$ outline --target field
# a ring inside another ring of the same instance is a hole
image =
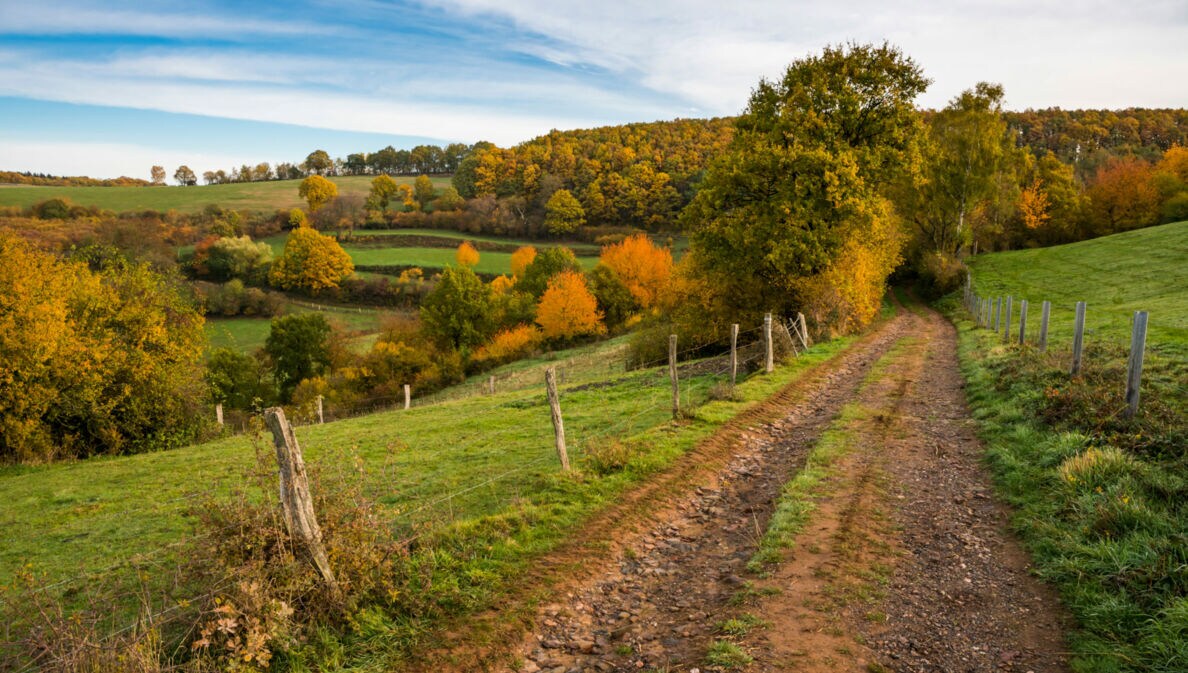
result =
[[[1098,672],[1133,671],[1181,672],[1188,663],[1188,575],[1184,561],[1188,516],[1185,502],[1188,395],[1188,221],[1046,249],[985,255],[973,260],[974,287],[983,296],[1010,293],[1033,301],[1053,300],[1053,340],[1047,353],[1004,343],[1000,335],[973,326],[963,310],[953,308],[961,333],[959,354],[972,408],[1001,496],[1015,508],[1014,525],[1033,555],[1037,574],[1056,587],[1081,627],[1070,634],[1073,670]],[[1138,414],[1126,419],[1123,393],[1131,312],[1140,309],[1151,313]],[[1085,366],[1078,378],[1068,376],[1072,307],[1077,299],[1088,302]]]
[[[208,316],[205,325],[209,349],[227,347],[246,352],[251,352],[264,345],[270,330],[271,317],[245,317],[221,318]],[[285,306],[285,314],[317,312],[325,316],[330,322],[339,324],[349,331],[359,335],[359,341],[367,342],[368,337],[373,338],[378,331],[384,316],[396,313],[391,311],[322,305],[303,302],[299,303],[288,302]]]
[[[235,210],[274,211],[302,207],[306,204],[298,195],[299,180],[276,181],[183,187],[174,186],[158,187],[53,187],[0,185],[0,206],[28,207],[38,202],[57,197],[68,199],[72,203],[120,212],[150,210],[163,211],[174,210],[184,213],[197,212],[212,204]],[[340,196],[350,194],[364,196],[369,192],[372,176],[344,176],[330,178],[338,187]],[[432,178],[438,190],[451,184],[448,177]],[[395,177],[399,184],[413,184],[413,177]]]
[[[1071,334],[1076,301],[1087,301],[1087,339],[1101,338],[1112,341],[1129,342],[1131,316],[1136,309],[1150,311],[1148,341],[1175,347],[1188,355],[1188,221],[1148,228],[1057,247],[981,255],[971,260],[975,292],[984,297],[1013,294],[1016,304],[1022,297],[1030,302],[1031,323],[1038,327],[1039,304],[1044,300],[1052,301],[1052,330],[1054,334]]]
[[[672,462],[723,423],[842,350],[851,342],[841,340],[821,345],[769,376],[753,376],[740,383],[735,400],[710,400],[709,389],[722,380],[722,362],[694,367],[682,376],[683,403],[690,417],[680,423],[672,423],[668,379],[664,367],[624,372],[618,356],[623,344],[614,341],[525,362],[492,373],[500,379],[501,392],[297,429],[298,436],[313,470],[350,469],[399,535],[416,531],[448,552],[425,543],[418,552],[432,569],[431,589],[415,598],[436,605],[430,614],[456,614],[488,607],[531,558],[557,546],[584,518],[609,505],[628,488]],[[71,601],[83,586],[120,596],[133,566],[165,575],[178,548],[168,546],[194,532],[189,510],[208,495],[225,496],[253,464],[253,439],[241,436],[174,451],[43,466],[0,468],[0,487],[6,543],[0,551],[0,587],[11,583],[15,568],[31,569]],[[562,405],[572,459],[579,471],[571,477],[560,473],[552,443],[552,430],[540,380],[545,366],[563,368]],[[433,622],[415,614],[401,628],[410,642],[390,638],[395,650],[420,641]],[[620,464],[607,463],[606,448],[622,439],[628,449]],[[365,662],[348,660],[360,670],[378,670]],[[10,604],[20,603],[0,593]]]

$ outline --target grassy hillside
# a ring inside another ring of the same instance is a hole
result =
[[[1052,334],[1055,339],[1070,338],[1076,301],[1087,301],[1087,334],[1089,339],[1128,340],[1132,314],[1136,310],[1150,311],[1149,342],[1178,346],[1188,353],[1188,222],[1179,222],[1056,247],[980,255],[970,261],[976,293],[984,297],[1007,295],[1029,300],[1030,322],[1038,330],[1039,305],[1044,299],[1052,302]]]
[[[1188,221],[1047,249],[985,255],[973,261],[975,288],[983,297],[1009,293],[1033,302],[1053,301],[1053,345],[1046,353],[1004,342],[1000,335],[974,327],[963,310],[952,309],[961,332],[959,357],[968,384],[969,400],[1001,496],[1015,508],[1014,526],[1031,550],[1037,574],[1056,587],[1078,624],[1070,636],[1072,670],[1097,673],[1178,673],[1188,667],[1188,547],[1188,472],[1184,459],[1188,436],[1188,236]],[[1150,312],[1150,326],[1138,414],[1127,419],[1124,386],[1131,313],[1139,308]],[[1079,299],[1088,303],[1085,369],[1075,378],[1068,373],[1073,305]]]
[[[28,207],[38,202],[57,197],[65,198],[76,204],[93,206],[117,212],[148,210],[166,211],[170,209],[186,213],[199,211],[213,203],[228,209],[270,211],[304,206],[304,202],[298,195],[299,180],[277,181],[184,187],[36,187],[0,185],[0,206]],[[340,194],[353,194],[366,196],[370,188],[371,176],[348,176],[330,178],[338,187]],[[440,189],[450,184],[450,178],[433,178],[435,186]],[[412,184],[414,177],[396,177],[396,182]]]

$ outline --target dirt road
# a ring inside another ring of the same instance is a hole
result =
[[[836,361],[784,391],[750,419],[727,427],[695,454],[687,472],[672,471],[648,494],[647,516],[594,523],[588,534],[613,537],[613,551],[602,558],[553,560],[577,571],[529,621],[534,626],[523,642],[469,664],[529,672],[718,670],[733,661],[752,671],[1062,671],[1064,617],[1054,596],[1028,574],[1026,557],[1006,529],[1007,511],[993,500],[965,403],[956,361],[954,328],[933,312],[902,312]],[[818,493],[811,521],[778,563],[757,574],[746,571],[784,484],[802,467],[824,430],[843,432],[848,448]]]

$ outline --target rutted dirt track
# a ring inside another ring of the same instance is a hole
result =
[[[666,487],[640,496],[648,515],[606,520],[606,531],[614,532],[610,552],[577,564],[562,553],[554,563],[577,571],[529,621],[535,626],[519,645],[456,660],[469,670],[511,660],[520,671],[713,670],[704,660],[723,620],[748,613],[766,621],[768,626],[730,637],[755,658],[746,671],[1062,671],[1062,619],[1054,598],[1027,574],[1026,558],[1005,530],[1006,512],[994,502],[978,460],[980,448],[970,426],[956,366],[954,329],[934,313],[923,316],[903,312],[837,360],[781,393],[770,405],[727,427],[700,449],[708,460],[691,462],[701,469],[669,473]],[[812,522],[774,570],[762,579],[745,571],[783,486],[801,467],[819,438],[848,403],[869,412],[846,429],[856,440],[819,498]],[[867,376],[881,358],[879,376]]]

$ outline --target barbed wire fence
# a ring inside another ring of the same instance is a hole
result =
[[[586,460],[603,444],[622,441],[692,411],[712,399],[731,399],[736,383],[770,370],[777,339],[772,327],[776,324],[794,355],[796,337],[808,349],[807,329],[802,338],[794,320],[775,324],[769,317],[763,326],[741,331],[735,326],[729,349],[717,338],[677,348],[671,336],[668,357],[631,364],[594,351],[542,366],[510,372],[419,399],[414,403],[403,395],[374,397],[358,411],[330,414],[328,422],[389,409],[422,409],[480,397],[505,401],[509,394],[533,391],[531,397],[513,397],[512,402],[529,402],[528,409],[547,406],[542,373],[557,386],[556,397],[560,402],[585,391],[624,385],[649,392],[633,409],[607,424],[606,419],[569,414],[565,448],[552,447],[563,454],[571,445],[578,460]],[[543,452],[510,467],[495,460],[466,474],[471,479],[447,491],[432,483],[394,495],[392,488],[373,487],[363,494],[375,501],[390,500],[388,523],[395,537],[407,541],[458,522],[505,508],[523,496],[525,478],[542,478],[556,471],[559,456],[547,451],[549,430],[543,412],[532,437]],[[79,604],[89,587],[143,585],[148,579],[178,572],[188,547],[224,535],[240,524],[233,524],[200,532],[193,531],[148,551],[129,555],[101,567],[83,571],[49,582],[36,582],[0,591],[0,616],[12,616],[34,601]],[[142,589],[115,591],[101,598],[112,604],[137,602],[136,616],[119,627],[113,622],[108,634],[87,645],[99,649],[129,634],[140,637],[145,629],[156,628],[168,620],[196,619],[201,606],[228,587],[222,585],[185,597],[163,590],[155,600]],[[452,435],[452,450],[471,455],[502,448],[503,441],[530,432],[515,424],[492,431],[483,422],[508,413],[501,403],[479,411],[466,408],[466,425],[475,428]],[[210,482],[207,489],[135,508],[124,508],[101,515],[105,520],[182,514],[232,486],[226,477]],[[26,673],[43,669],[55,656],[50,647],[31,654],[14,633],[22,624],[10,618],[0,632],[0,669]],[[464,499],[481,496],[492,503],[480,513]],[[279,413],[291,436],[294,428],[279,409],[268,409],[265,416]],[[131,611],[113,609],[104,617],[110,622]],[[401,475],[389,474],[385,465],[383,484],[395,483]],[[287,472],[278,452],[278,475]],[[313,512],[312,499],[305,504]]]

